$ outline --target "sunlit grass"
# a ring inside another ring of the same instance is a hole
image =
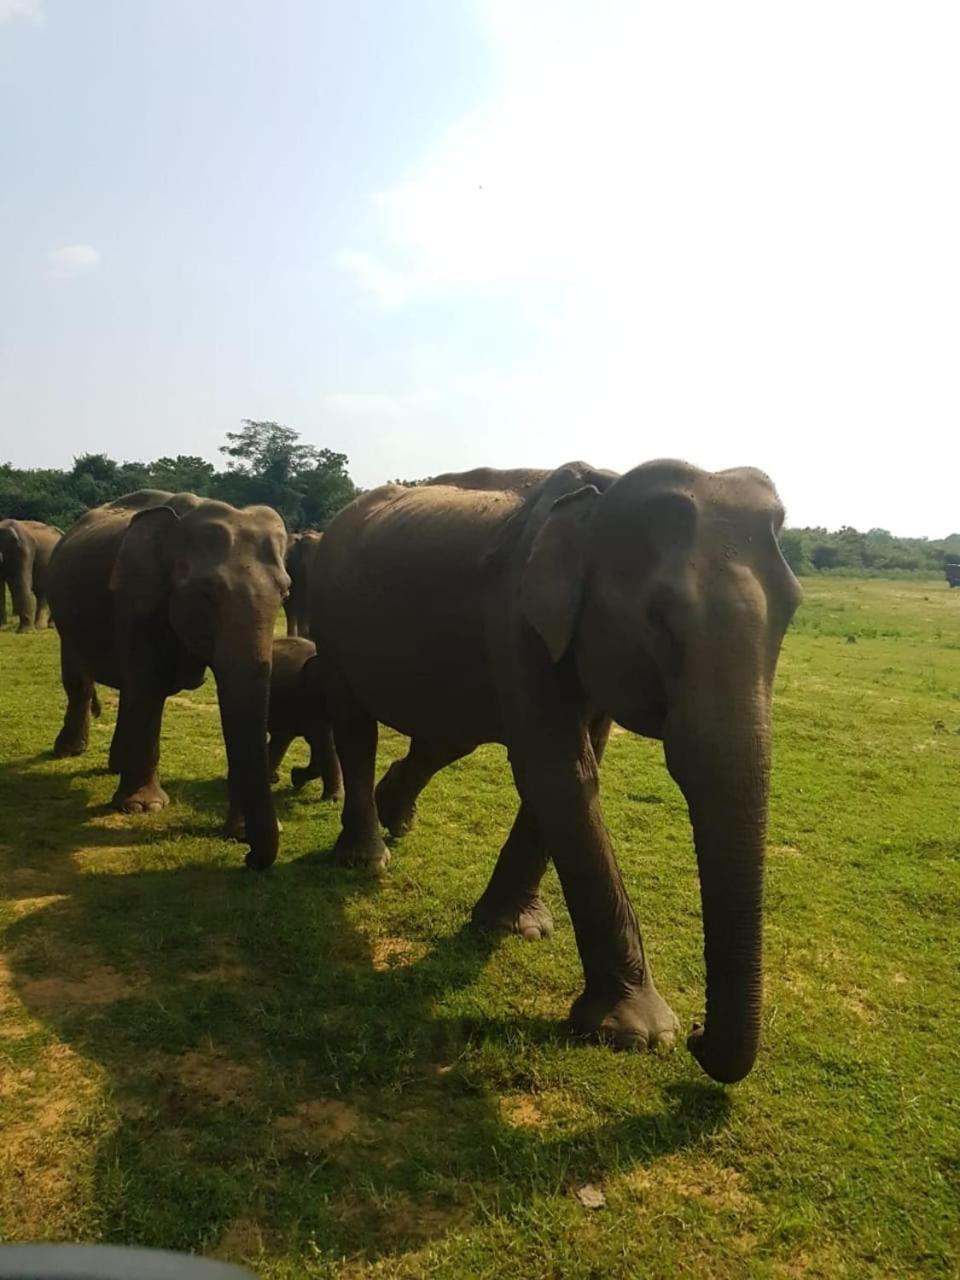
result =
[[[0,919],[5,929],[0,1011],[0,1230],[6,1238],[96,1239],[200,1250],[247,1261],[264,1280],[305,1276],[955,1276],[960,1265],[960,1055],[957,1048],[960,905],[960,598],[944,582],[810,581],[780,666],[768,875],[764,1052],[753,1076],[732,1090],[712,1086],[682,1049],[665,1059],[623,1055],[566,1041],[561,1022],[579,986],[579,962],[554,875],[546,885],[559,928],[548,944],[476,937],[464,926],[512,818],[515,802],[502,750],[489,746],[434,780],[383,881],[330,869],[313,856],[333,844],[338,814],[315,791],[278,790],[284,833],[279,866],[262,877],[242,871],[242,851],[217,836],[224,809],[223,752],[211,683],[169,703],[161,771],[174,802],[162,816],[134,819],[108,811],[113,779],[103,771],[116,702],[110,690],[87,757],[55,763],[48,755],[61,715],[56,636],[0,634]],[[603,770],[604,805],[663,993],[687,1026],[700,1014],[703,995],[698,891],[685,808],[654,744],[623,735],[613,738]],[[575,1194],[586,1183],[602,1189],[606,1206],[588,1210]],[[384,734],[384,761],[404,745]]]

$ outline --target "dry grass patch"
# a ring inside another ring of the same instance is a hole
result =
[[[277,1135],[278,1143],[284,1150],[292,1152],[306,1152],[320,1150],[343,1142],[358,1130],[362,1119],[360,1111],[352,1104],[336,1099],[315,1099],[300,1103],[291,1114],[279,1116],[274,1120],[274,1129]]]
[[[408,966],[423,958],[427,951],[427,947],[421,943],[398,937],[386,937],[375,939],[371,945],[371,964],[375,971],[382,972]]]
[[[38,978],[22,976],[17,979],[17,988],[24,1004],[43,1015],[62,1013],[78,1006],[93,1006],[108,1005],[137,994],[144,984],[142,977],[135,979],[108,966],[98,966],[75,978],[49,977]]]
[[[749,1193],[744,1176],[738,1171],[703,1158],[693,1160],[679,1156],[668,1156],[651,1165],[635,1169],[624,1177],[623,1184],[629,1191],[642,1200],[666,1195],[682,1199],[699,1201],[715,1210],[741,1213],[757,1209],[758,1201]]]

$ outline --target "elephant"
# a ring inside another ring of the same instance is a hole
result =
[[[268,720],[268,767],[272,783],[279,782],[279,769],[290,745],[296,737],[304,737],[311,748],[308,766],[291,768],[291,784],[298,791],[315,778],[323,779],[322,800],[342,798],[342,778],[329,721],[323,716],[317,716],[312,699],[310,668],[317,660],[315,646],[308,640],[296,637],[284,637],[273,640]],[[228,830],[240,832],[243,826],[243,814],[238,809],[230,811],[227,821]]]
[[[521,804],[489,883],[473,911],[474,923],[545,937],[552,925],[538,888],[549,858],[554,861],[572,920],[584,975],[584,989],[570,1010],[572,1030],[626,1048],[671,1047],[680,1029],[676,1017],[658,992],[600,808],[598,765],[612,718],[629,731],[662,741],[667,769],[686,797],[702,890],[707,1015],[686,1042],[703,1069],[717,1081],[734,1083],[750,1072],[759,1049],[762,979],[762,888],[770,769],[772,684],[782,639],[803,593],[777,545],[785,513],[768,476],[750,467],[710,473],[678,461],[654,461],[619,475],[578,462],[540,473],[509,473],[500,488],[491,470],[414,488],[387,485],[360,496],[333,518],[315,561],[311,595],[311,630],[345,784],[345,801],[333,861],[381,870],[388,858],[380,823],[399,833],[410,823],[417,794],[437,770],[487,741],[505,744]],[[412,738],[410,752],[373,789],[378,721]]]
[[[38,521],[6,519],[0,522],[0,626],[6,623],[6,585],[10,588],[14,613],[19,616],[18,634],[50,626],[50,612],[47,595],[47,581],[50,558],[63,533],[61,529]]]
[[[57,757],[78,755],[87,748],[94,681],[120,690],[119,710],[109,756],[110,769],[121,776],[112,803],[126,813],[156,812],[169,802],[157,776],[161,720],[166,696],[201,685],[208,665],[214,672],[227,759],[231,810],[244,814],[248,867],[265,868],[276,860],[278,832],[267,762],[267,723],[274,623],[290,582],[284,566],[286,533],[280,516],[268,506],[236,507],[188,494],[141,490],[89,511],[66,533],[50,563],[49,591],[61,641],[61,675],[69,705],[53,751]]]
[[[287,636],[292,637],[309,637],[308,599],[310,566],[323,535],[314,529],[289,535],[285,565],[291,581],[290,592],[284,604],[287,624]]]
[[[960,563],[945,563],[945,575],[950,588],[960,587]]]

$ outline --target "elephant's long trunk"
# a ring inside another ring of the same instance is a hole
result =
[[[684,764],[674,772],[686,796],[692,822],[699,872],[703,918],[706,977],[706,1025],[692,1034],[688,1045],[706,1073],[718,1081],[733,1083],[749,1074],[759,1048],[762,1004],[762,913],[766,816],[769,785],[769,718],[754,706],[748,711],[730,709],[729,736],[711,741],[711,734],[699,735],[695,727],[682,749]]]
[[[250,847],[246,859],[248,866],[258,869],[267,868],[275,861],[278,849],[278,830],[268,768],[267,747],[267,722],[271,667],[271,644],[269,638],[253,634],[240,654],[225,652],[227,645],[218,645],[213,664],[227,756],[231,806],[244,814],[246,838]]]

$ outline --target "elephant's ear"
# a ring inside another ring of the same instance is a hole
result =
[[[158,506],[138,512],[132,519],[123,538],[111,575],[110,587],[131,616],[141,616],[151,613],[159,607],[169,589],[170,567],[165,545],[179,518],[170,506]]]
[[[594,485],[586,485],[556,500],[552,505],[546,519],[535,536],[521,576],[520,601],[523,614],[543,640],[554,662],[560,662],[570,644],[579,612],[583,586],[586,534],[600,492]]]

